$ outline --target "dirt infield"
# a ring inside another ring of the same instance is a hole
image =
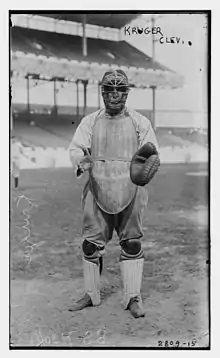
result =
[[[66,346],[70,347],[85,346],[121,346],[162,347],[166,346],[195,347],[207,347],[209,343],[208,328],[208,245],[207,209],[208,197],[207,176],[185,175],[189,172],[193,173],[206,170],[205,165],[163,165],[149,187],[149,201],[144,222],[145,235],[143,239],[143,245],[146,255],[142,292],[147,317],[135,320],[128,311],[124,311],[121,304],[122,296],[119,266],[119,249],[118,240],[115,235],[107,247],[101,286],[102,302],[101,306],[87,309],[79,312],[68,312],[68,306],[83,293],[83,285],[81,255],[81,214],[80,197],[85,180],[75,180],[71,170],[49,170],[23,171],[21,175],[21,188],[17,191],[12,190],[11,203],[11,235],[10,239],[11,267],[11,289],[10,324],[11,346]]]

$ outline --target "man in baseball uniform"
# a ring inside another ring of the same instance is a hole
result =
[[[21,157],[24,157],[34,162],[36,160],[33,158],[31,158],[25,153],[23,144],[22,143],[19,139],[19,138],[14,135],[11,135],[11,172],[13,179],[14,183],[14,188],[17,189],[18,189],[19,185],[20,171],[21,165]]]
[[[142,222],[148,199],[147,189],[145,185],[139,186],[132,182],[130,175],[131,160],[135,153],[145,144],[150,142],[157,150],[158,146],[156,138],[150,122],[147,118],[125,106],[129,90],[128,78],[122,70],[118,70],[106,72],[103,77],[101,84],[101,88],[104,104],[104,108],[88,115],[82,119],[73,137],[70,147],[70,156],[77,178],[81,177],[85,171],[89,171],[89,179],[84,188],[82,199],[83,215],[82,236],[83,266],[85,289],[85,295],[68,309],[72,311],[80,310],[86,307],[99,305],[101,303],[100,296],[99,283],[102,266],[102,257],[104,253],[105,246],[112,237],[114,229],[118,236],[121,249],[120,262],[124,293],[123,300],[124,309],[129,309],[135,318],[145,315],[140,294],[144,260],[144,254],[141,243],[143,233]],[[159,168],[157,164],[153,172]]]

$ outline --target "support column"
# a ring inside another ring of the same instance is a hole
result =
[[[87,89],[88,81],[86,80],[84,81],[83,81],[84,97],[84,103],[83,112],[83,116],[87,115],[86,114],[87,104]]]
[[[79,117],[79,80],[76,80],[76,110],[77,120]]]
[[[152,85],[154,86],[151,86],[152,92],[152,126],[155,131],[156,128],[156,120],[155,116],[156,100],[156,86]],[[152,33],[151,39],[152,41],[152,57],[153,71],[155,71],[155,36],[153,32]],[[151,24],[152,30],[155,26],[155,19],[154,14],[151,18]]]
[[[152,43],[152,55],[153,65],[153,69],[155,69],[155,36],[153,32],[152,33],[151,39]],[[151,24],[152,30],[155,26],[155,19],[154,14],[151,18]]]
[[[83,56],[86,57],[87,55],[87,45],[86,30],[86,14],[81,15],[83,16],[82,26],[83,30],[82,43]]]
[[[29,116],[30,113],[30,79],[28,74],[26,77],[26,82],[27,98],[27,112]]]
[[[54,99],[54,103],[53,114],[57,115],[57,82],[55,77],[53,80],[54,87],[53,85],[54,88],[53,89]]]
[[[151,86],[152,92],[152,126],[155,131],[156,129],[156,86]]]

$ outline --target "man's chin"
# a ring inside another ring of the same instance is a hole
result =
[[[113,103],[109,104],[109,107],[114,109],[115,108],[121,108],[122,104],[121,106],[121,103],[117,102],[119,103]]]
[[[116,114],[120,113],[123,109],[124,108],[120,105],[121,106],[108,106],[106,109],[108,110],[106,111],[112,114]]]
[[[120,111],[122,110],[124,106],[123,107],[122,103],[111,103],[108,105],[108,109],[114,111]]]

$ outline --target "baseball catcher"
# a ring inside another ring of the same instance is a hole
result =
[[[83,266],[85,289],[85,295],[78,301],[72,304],[69,310],[74,311],[80,310],[86,307],[101,305],[99,283],[105,246],[112,237],[114,229],[118,236],[121,250],[120,257],[120,265],[124,290],[123,301],[124,309],[129,309],[132,315],[137,318],[145,315],[140,294],[144,261],[144,254],[141,242],[143,235],[142,222],[145,209],[148,201],[147,186],[160,166],[157,141],[150,122],[147,118],[125,106],[129,90],[128,78],[122,70],[118,70],[106,72],[103,77],[101,84],[101,88],[104,104],[104,108],[83,118],[74,135],[70,147],[70,156],[77,178],[81,177],[86,170],[89,174],[89,178],[84,188],[82,199],[83,214],[82,235]]]

